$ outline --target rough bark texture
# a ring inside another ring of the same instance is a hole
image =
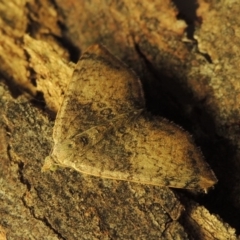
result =
[[[240,168],[239,135],[239,75],[238,71],[239,41],[239,27],[238,14],[240,6],[238,1],[199,1],[196,22],[195,40],[186,41],[185,32],[187,25],[183,20],[177,20],[178,11],[170,1],[55,1],[54,5],[47,1],[13,1],[1,0],[0,5],[0,70],[1,74],[0,95],[0,159],[1,163],[0,174],[0,239],[69,239],[237,239],[235,229],[240,232],[239,173]],[[54,172],[41,173],[41,168],[45,158],[50,152],[52,141],[53,118],[59,108],[74,66],[70,61],[77,61],[80,52],[91,44],[96,42],[104,44],[112,52],[135,70],[143,82],[148,108],[151,112],[166,117],[182,126],[192,134],[219,180],[214,190],[205,196],[194,196],[182,191],[180,201],[178,191],[98,178],[84,175],[68,169],[59,169]]]

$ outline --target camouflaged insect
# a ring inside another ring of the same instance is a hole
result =
[[[58,165],[72,168],[79,172],[100,177],[168,187],[201,190],[205,191],[216,182],[215,175],[204,160],[200,151],[194,144],[189,134],[176,125],[160,117],[153,116],[145,110],[145,103],[141,83],[134,73],[128,69],[125,65],[113,56],[103,47],[99,45],[92,45],[81,57],[77,65],[55,122],[53,137],[54,141],[54,146],[50,156],[46,158],[44,169],[54,165]]]

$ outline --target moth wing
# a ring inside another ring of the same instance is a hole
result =
[[[190,136],[176,125],[170,123],[163,119],[149,116],[145,114],[136,116],[132,115],[132,119],[129,118],[124,121],[116,121],[113,127],[108,129],[107,137],[102,139],[97,143],[93,145],[86,151],[82,154],[76,149],[75,154],[63,159],[62,164],[75,169],[80,172],[105,178],[116,179],[160,186],[166,186],[176,188],[182,188],[198,190],[206,190],[216,182],[216,178],[206,162],[205,162],[199,149],[195,147]]]
[[[114,57],[103,47],[100,45],[93,45],[84,52],[77,64],[63,101],[62,105],[57,115],[54,128],[53,138],[55,143],[64,141],[65,138],[69,139],[96,126],[109,124],[107,123],[117,116],[128,113],[130,111],[140,109],[145,107],[144,97],[143,95],[141,83],[134,73],[127,68],[121,61]]]

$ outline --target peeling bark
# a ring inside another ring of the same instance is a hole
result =
[[[239,216],[239,148],[238,53],[239,45],[238,36],[239,28],[237,18],[239,14],[232,14],[233,10],[239,8],[239,2],[214,1],[210,4],[205,1],[199,1],[198,15],[202,20],[195,33],[196,40],[184,42],[186,23],[182,20],[177,20],[178,11],[170,1],[157,2],[153,1],[115,1],[56,1],[54,5],[47,1],[43,3],[36,1],[2,1],[0,3],[0,70],[1,74],[0,97],[0,110],[2,118],[0,124],[0,153],[1,167],[0,172],[1,198],[0,237],[10,239],[41,239],[114,239],[129,238],[168,239],[224,239],[237,239],[235,231],[228,223],[239,231],[240,227],[235,216]],[[70,60],[76,60],[81,50],[96,42],[102,43],[129,66],[134,69],[141,78],[145,91],[148,109],[155,114],[159,114],[179,124],[191,133],[201,147],[206,158],[220,181],[218,185],[203,200],[197,196],[194,201],[206,204],[206,208],[190,201],[179,201],[177,191],[170,191],[167,203],[164,189],[85,176],[68,169],[59,169],[54,172],[42,173],[41,169],[44,159],[51,150],[53,121],[48,117],[49,110],[56,114],[74,67]],[[184,207],[186,212],[179,221]],[[221,219],[208,212],[219,214]],[[223,17],[228,24],[223,24]],[[209,58],[204,57],[207,52]]]

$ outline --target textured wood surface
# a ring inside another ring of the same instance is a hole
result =
[[[126,239],[134,238],[147,239],[223,239],[236,239],[235,229],[240,232],[239,217],[239,146],[238,55],[239,47],[237,14],[233,14],[239,7],[239,2],[214,1],[210,4],[204,1],[199,1],[194,35],[197,40],[186,41],[185,29],[187,25],[184,21],[177,19],[178,11],[171,2],[137,1],[69,1],[55,1],[55,6],[47,1],[41,3],[36,1],[2,1],[0,3],[0,61],[1,81],[0,90],[1,138],[0,147],[1,161],[0,182],[1,186],[0,233],[2,238],[13,239]],[[44,160],[51,152],[54,117],[60,106],[75,67],[70,61],[77,62],[81,52],[93,43],[101,43],[136,72],[142,82],[145,95],[147,109],[154,115],[160,115],[173,121],[191,133],[217,177],[219,181],[214,190],[210,190],[209,194],[197,196],[184,192],[122,181],[110,180],[84,175],[70,169],[59,169],[54,172],[41,172]]]

